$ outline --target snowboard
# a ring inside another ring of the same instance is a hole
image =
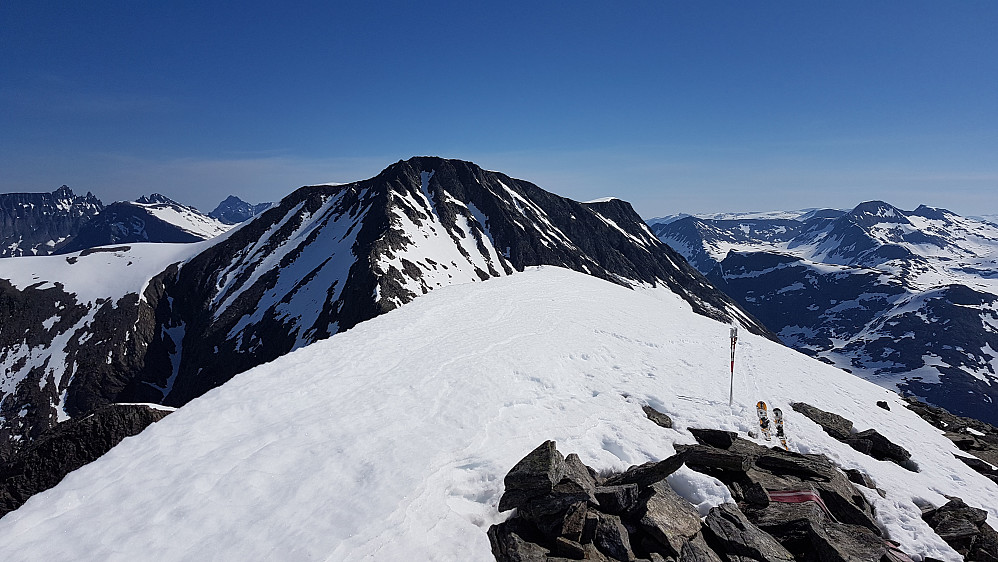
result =
[[[788,450],[787,442],[784,430],[784,423],[782,410],[779,408],[773,408],[774,423],[776,428],[776,434],[782,446],[786,450]]]
[[[761,431],[765,440],[771,440],[771,429],[767,406],[764,401],[759,401],[757,404],[757,412]]]

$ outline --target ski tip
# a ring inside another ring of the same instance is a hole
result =
[[[761,401],[757,402],[757,408],[762,409],[766,409],[767,407],[766,403],[764,401]]]

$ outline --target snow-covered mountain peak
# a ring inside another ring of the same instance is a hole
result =
[[[893,223],[906,224],[907,220],[904,212],[897,208],[885,202],[876,200],[860,203],[846,215],[851,218],[851,221],[862,226],[866,226],[879,223]]]
[[[116,236],[87,246],[86,254],[107,252],[143,282],[84,302],[70,301],[63,290],[46,292],[60,277],[38,278],[39,288],[14,282],[9,297],[35,311],[17,320],[7,349],[0,344],[0,360],[11,367],[10,388],[31,388],[0,408],[0,429],[7,429],[9,451],[24,446],[20,441],[68,415],[74,416],[114,401],[183,405],[246,370],[346,330],[440,288],[507,276],[539,264],[565,267],[629,287],[665,287],[694,312],[771,336],[762,326],[653,235],[628,203],[618,200],[585,204],[554,195],[528,182],[485,170],[469,162],[420,156],[393,164],[373,178],[337,186],[307,186],[296,190],[266,212],[220,236],[191,247],[192,252],[155,270],[141,269],[156,260],[131,260],[132,252],[145,252],[135,241],[156,235],[152,227],[165,224],[168,212],[192,220],[194,209],[145,198],[149,203],[114,203],[102,214],[103,230]],[[66,302],[73,302],[72,321],[50,321]],[[29,345],[19,345],[25,329],[44,335]],[[66,256],[61,264],[82,263],[83,253]],[[29,417],[17,415],[26,403],[32,404]],[[187,242],[201,239],[185,231]],[[93,291],[110,289],[95,283]]]

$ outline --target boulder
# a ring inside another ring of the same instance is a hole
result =
[[[952,498],[944,505],[923,514],[923,518],[936,533],[948,544],[958,552],[966,556],[970,551],[981,534],[981,527],[986,524],[987,512],[981,509],[970,507],[960,498]]]
[[[491,526],[488,531],[488,535],[493,555],[498,562],[545,562],[550,551],[524,538],[521,534],[524,526],[515,520],[511,520],[504,523]]]
[[[639,499],[640,489],[637,484],[624,484],[626,485],[608,486],[602,486],[595,489],[595,496],[604,512],[612,514],[619,515],[630,511],[638,505]]]
[[[794,562],[794,556],[771,536],[749,521],[747,517],[733,504],[722,504],[711,509],[704,521],[704,533],[710,537],[710,543],[714,544],[716,549],[724,553],[731,562],[741,561],[778,562]]]
[[[853,427],[853,423],[849,420],[837,414],[827,412],[805,403],[800,402],[791,404],[791,408],[807,417],[822,427],[824,431],[833,437],[839,440],[843,440],[849,437],[852,433]]]
[[[889,404],[885,401],[877,401],[876,404],[879,407],[888,411],[890,411],[890,409]]]
[[[799,559],[805,559],[805,555],[811,551],[811,534],[828,520],[826,513],[816,504],[812,502],[799,503],[793,504],[775,502],[763,509],[746,509],[744,513],[755,525],[778,540],[780,544]]]
[[[724,449],[730,448],[737,438],[737,433],[733,432],[710,429],[688,428],[695,439],[702,445]]]
[[[874,429],[869,429],[858,433],[853,436],[856,439],[870,440],[872,447],[870,455],[879,460],[888,460],[903,466],[905,462],[911,458],[911,453],[901,446],[894,443]]]
[[[565,458],[557,451],[555,442],[548,440],[532,451],[517,463],[504,478],[505,490],[498,507],[500,512],[521,507],[530,499],[549,494],[562,479],[565,471]]]
[[[564,464],[563,477],[553,488],[553,493],[573,495],[585,495],[588,500],[594,503],[599,503],[595,497],[596,481],[589,471],[576,454],[572,453],[565,458]]]
[[[684,543],[690,539],[700,531],[701,525],[698,511],[694,506],[682,498],[664,481],[659,481],[651,485],[651,494],[643,501],[643,512],[639,522],[641,526],[672,555],[678,555]]]
[[[643,404],[642,409],[648,418],[650,420],[661,427],[666,428],[673,428],[673,421],[668,415],[658,411],[650,406]]]

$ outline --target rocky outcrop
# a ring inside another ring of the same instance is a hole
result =
[[[961,498],[952,498],[943,506],[923,512],[923,518],[935,532],[969,562],[989,562],[998,560],[998,534],[986,521],[987,511],[967,506]]]
[[[70,472],[99,458],[126,437],[138,434],[149,425],[165,417],[172,410],[143,405],[112,404],[99,409],[81,419],[67,421],[57,425],[45,433],[29,447],[12,460],[0,466],[0,516],[16,509],[35,494],[55,486]]]
[[[803,455],[776,448],[768,449],[727,432],[705,429],[690,429],[699,444],[676,447],[677,454],[657,463],[649,463],[601,478],[592,469],[577,466],[571,471],[552,441],[545,442],[513,467],[505,481],[506,490],[500,502],[500,510],[517,509],[510,519],[488,529],[493,553],[498,561],[578,560],[743,562],[842,561],[907,560],[907,556],[885,539],[874,521],[872,507],[842,472],[821,455]],[[727,485],[736,502],[712,507],[702,521],[697,508],[674,491],[666,478],[685,462],[692,469],[711,474]],[[592,495],[582,491],[594,485]]]
[[[959,449],[974,457],[956,456],[964,463],[998,484],[998,428],[993,425],[973,418],[957,416],[939,407],[929,405],[909,397],[907,407],[935,427],[944,431],[946,435]]]
[[[840,441],[849,445],[856,450],[880,460],[891,461],[906,469],[914,472],[918,471],[917,463],[911,460],[911,453],[904,448],[894,443],[873,428],[858,432],[853,429],[853,422],[837,414],[821,410],[805,403],[794,403],[790,406],[796,411],[804,415],[819,425],[826,433]]]

